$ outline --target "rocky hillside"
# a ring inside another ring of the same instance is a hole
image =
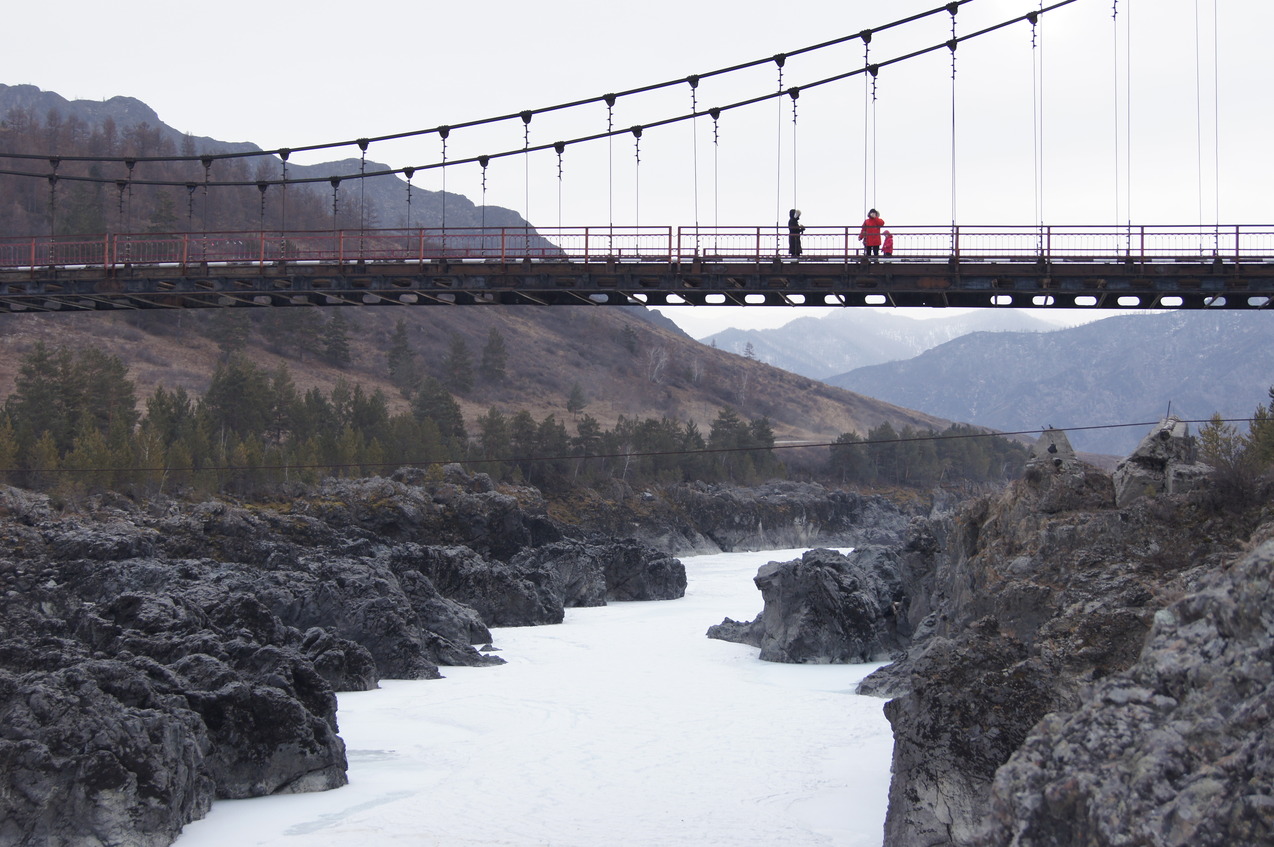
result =
[[[861,691],[892,698],[884,706],[896,737],[885,841],[891,847],[1034,847],[1070,845],[1216,845],[1272,843],[1274,820],[1269,814],[1274,768],[1267,717],[1274,704],[1268,607],[1274,551],[1274,517],[1269,498],[1243,514],[1217,507],[1206,488],[1187,494],[1144,495],[1116,508],[1116,482],[1104,472],[1071,461],[1039,464],[1001,494],[961,503],[917,523],[901,552],[905,626],[916,633],[904,657],[865,680]]]

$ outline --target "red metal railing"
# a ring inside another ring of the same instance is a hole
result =
[[[0,239],[0,268],[111,268],[132,265],[259,265],[283,262],[340,263],[370,262],[427,263],[443,261],[520,262],[524,261],[615,262],[764,262],[789,259],[786,227],[602,227],[546,228],[426,228],[295,232],[152,233],[50,238],[46,236]],[[1094,262],[1212,261],[1243,262],[1274,261],[1274,225],[1229,225],[1221,227],[1177,226],[1003,226],[889,227],[894,237],[893,261],[964,261],[1016,262],[1044,260]],[[862,259],[857,227],[807,227],[802,238],[802,260],[848,262]]]

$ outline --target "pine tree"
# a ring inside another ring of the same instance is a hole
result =
[[[406,394],[413,388],[419,377],[415,359],[416,355],[409,345],[406,323],[400,319],[396,324],[386,356],[389,375],[392,383]]]
[[[829,466],[830,470],[842,483],[853,482],[864,484],[871,484],[875,478],[874,468],[868,457],[868,447],[862,443],[863,439],[855,432],[845,432],[838,436],[831,448]]]
[[[210,338],[216,342],[223,358],[227,359],[233,355],[246,349],[251,332],[251,323],[246,310],[230,308],[215,309],[204,325]]]
[[[462,445],[467,439],[464,419],[460,409],[454,398],[439,380],[427,376],[421,383],[413,399],[412,408],[413,413],[419,420],[430,420],[434,422],[442,438]]]
[[[1253,459],[1260,468],[1268,468],[1274,465],[1274,385],[1269,390],[1270,405],[1259,405],[1255,411],[1250,425],[1249,440]]]
[[[506,377],[506,369],[508,353],[504,338],[498,329],[492,327],[489,332],[487,341],[483,349],[479,369],[480,374],[485,382],[492,383],[502,383]]]
[[[70,354],[65,348],[50,350],[41,340],[20,362],[14,391],[6,401],[5,407],[11,419],[20,444],[26,449],[45,433],[49,433],[55,447],[60,453],[70,448],[73,431],[73,409],[76,403],[69,390]]]
[[[95,348],[86,348],[76,355],[73,368],[80,409],[76,416],[79,421],[87,421],[99,432],[105,434],[117,423],[130,431],[139,420],[134,384],[128,377],[128,369],[122,359]]]
[[[338,367],[349,365],[352,359],[348,335],[348,322],[341,309],[335,309],[325,327],[323,333],[323,349],[324,357],[332,364]]]
[[[533,463],[529,460],[539,454],[538,433],[538,428],[531,414],[525,410],[519,410],[512,418],[509,425],[511,446],[512,451],[516,458],[515,464],[520,470],[524,479],[530,479]]]
[[[260,435],[268,430],[274,417],[272,382],[269,374],[241,356],[236,356],[217,366],[210,385],[200,404],[200,410],[207,418],[214,432],[225,431],[242,438]]]
[[[567,458],[570,448],[570,438],[563,423],[559,422],[551,413],[540,422],[537,432],[537,450],[542,461],[537,463],[538,478],[546,482],[551,482],[564,476],[568,466]]]
[[[570,393],[567,400],[567,409],[572,415],[577,416],[587,407],[588,402],[578,382],[572,385]]]
[[[1251,459],[1251,443],[1248,437],[1238,432],[1236,427],[1225,422],[1219,414],[1214,413],[1208,424],[1201,428],[1199,435],[1200,459],[1214,468],[1211,475],[1215,502],[1219,507],[1239,510],[1247,507],[1254,501],[1258,488],[1259,471]]]
[[[467,345],[461,336],[453,333],[448,351],[444,356],[442,361],[443,371],[443,381],[447,388],[456,393],[465,394],[473,388],[473,363]]]
[[[478,419],[479,439],[482,456],[487,459],[498,458],[507,458],[510,454],[509,425],[507,416],[494,407],[489,409],[487,413]]]
[[[155,434],[165,446],[174,443],[186,429],[194,424],[194,404],[183,386],[171,392],[160,385],[146,402],[146,416],[142,423],[143,428]]]
[[[586,414],[576,423],[577,435],[572,441],[573,449],[579,454],[586,456],[597,454],[600,450],[603,438],[603,431],[598,420]]]
[[[630,354],[636,354],[639,346],[639,340],[636,330],[629,324],[625,324],[621,332],[621,341],[624,347],[628,350]]]
[[[38,490],[50,490],[56,485],[59,479],[58,469],[60,465],[58,448],[51,432],[46,429],[36,441],[32,449],[23,455],[22,463],[27,472],[28,486]]]
[[[0,415],[0,482],[11,485],[15,483],[17,474],[13,472],[16,468],[17,456],[17,447],[16,434],[7,415]]]
[[[117,420],[130,429],[138,419],[133,382],[127,378],[127,368],[120,359],[95,348],[88,348],[73,355],[66,347],[50,351],[41,341],[20,363],[14,391],[5,404],[20,445],[27,449],[44,432],[50,433],[60,456],[71,449],[73,439],[85,425],[105,434]]]

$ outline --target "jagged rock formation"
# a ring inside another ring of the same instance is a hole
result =
[[[213,799],[326,789],[345,784],[345,751],[337,732],[335,691],[373,689],[382,677],[437,678],[440,665],[502,665],[495,649],[473,649],[492,640],[489,626],[561,622],[564,605],[605,603],[606,598],[659,599],[682,596],[686,582],[681,562],[632,542],[564,541],[537,491],[494,488],[487,478],[452,467],[430,484],[414,470],[395,479],[333,480],[280,508],[251,507],[225,502],[135,504],[121,498],[103,497],[82,512],[62,513],[48,497],[0,487],[0,844],[170,844],[184,824],[205,814]]]
[[[1262,843],[1268,838],[1273,760],[1260,716],[1267,713],[1269,616],[1255,611],[1269,592],[1269,556],[1229,569],[1256,520],[1215,513],[1189,497],[1164,493],[1117,507],[1112,477],[1077,463],[1045,461],[999,495],[980,498],[916,523],[901,555],[908,623],[916,632],[905,657],[864,680],[859,692],[891,697],[884,710],[894,729],[895,745],[885,841],[890,847],[953,845],[1077,845]],[[1190,815],[1209,823],[1201,828],[1184,824]],[[1148,636],[1153,648],[1138,663]],[[1234,658],[1229,668],[1212,663]]]
[[[1274,844],[1274,733],[1269,724],[1274,705],[1274,625],[1269,614],[1274,605],[1274,542],[1268,542],[1226,571],[1208,575],[1199,591],[1156,613],[1147,648],[1133,667],[1085,690],[1074,712],[1048,714],[994,778],[985,844],[1027,846],[1154,844],[1205,847]]]
[[[1131,454],[1117,465],[1113,477],[1116,493],[1116,506],[1123,507],[1140,497],[1165,493],[1182,494],[1196,490],[1205,483],[1210,468],[1197,460],[1197,447],[1187,424],[1174,417],[1167,417],[1146,435]]]
[[[741,623],[728,619],[708,629],[708,637],[760,647],[761,660],[794,663],[843,663],[877,661],[894,657],[906,640],[906,631],[899,632],[898,620],[905,611],[897,554],[890,548],[876,546],[854,550],[849,556],[827,549],[813,549],[791,562],[771,562],[761,567],[754,581],[764,597],[764,609],[752,623]]]
[[[1026,468],[1043,473],[1070,473],[1075,471],[1080,462],[1065,432],[1048,426],[1042,433],[1036,444],[1029,450]]]

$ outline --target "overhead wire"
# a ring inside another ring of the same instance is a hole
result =
[[[1120,209],[1120,141],[1119,137],[1120,121],[1119,94],[1120,90],[1119,79],[1119,27],[1118,0],[1113,0],[1112,7],[1112,59],[1113,71],[1111,75],[1113,90],[1113,106],[1114,198],[1115,207],[1114,222],[1117,227],[1121,220]]]
[[[950,181],[950,193],[952,232],[952,256],[956,251],[957,199],[957,93],[956,77],[957,69],[956,53],[959,43],[956,26],[958,6],[952,5],[947,8],[951,15],[951,39],[947,43],[951,57],[951,123],[950,138],[951,146]]]
[[[845,442],[801,442],[758,447],[701,448],[637,452],[621,452],[581,455],[572,454],[533,456],[513,456],[464,459],[408,460],[388,462],[309,463],[243,466],[239,465],[171,467],[26,468],[14,467],[0,469],[0,474],[33,472],[67,474],[104,473],[180,473],[330,469],[352,469],[418,467],[453,464],[472,465],[527,462],[603,460],[745,453],[779,450],[821,448],[845,448],[964,439],[1001,438],[1041,435],[1046,431],[1055,430],[1074,432],[1157,426],[1162,422],[1157,420],[1112,424],[1050,427],[1015,431],[986,431],[951,433],[935,432],[931,434]],[[1183,424],[1253,423],[1255,418],[1211,418],[1179,420]]]
[[[1216,239],[1215,249],[1219,254],[1221,193],[1220,170],[1220,90],[1219,77],[1220,73],[1219,52],[1219,1],[1213,0],[1213,101],[1214,111],[1213,120],[1214,136],[1213,153],[1214,159],[1213,163],[1215,191],[1214,220]]]
[[[1196,148],[1196,176],[1198,211],[1198,225],[1201,236],[1204,228],[1203,144],[1202,108],[1202,66],[1199,9],[1199,0],[1194,0],[1194,34],[1196,130],[1195,136]],[[1203,242],[1201,237],[1199,244],[1201,254],[1203,250]]]
[[[775,221],[776,251],[781,251],[782,233],[782,146],[783,124],[783,105],[781,97],[778,98],[776,146]],[[772,57],[778,68],[778,92],[783,93],[783,71],[786,60],[786,54],[778,54]]]

